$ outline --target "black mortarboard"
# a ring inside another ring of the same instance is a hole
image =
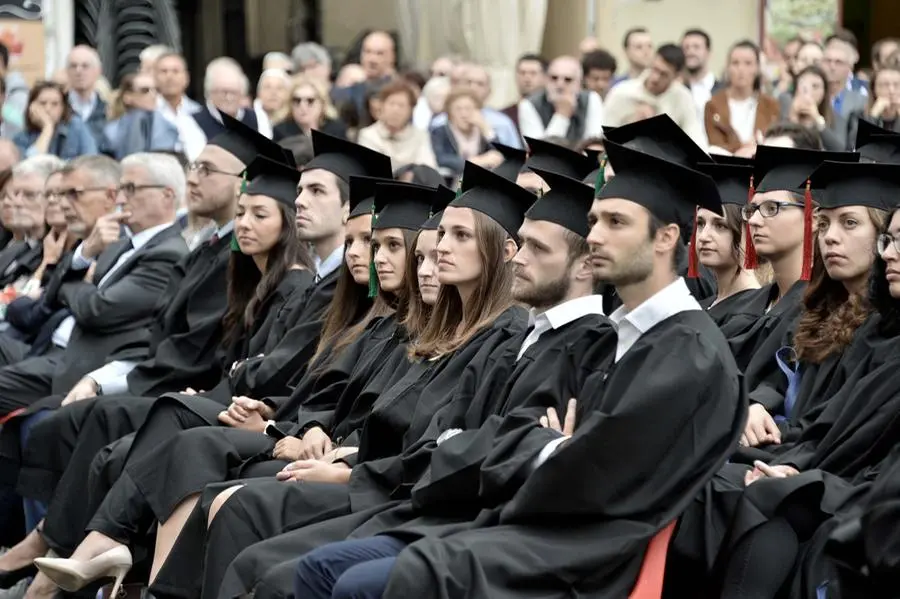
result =
[[[537,168],[531,169],[550,186],[550,190],[542,195],[528,210],[525,214],[526,219],[539,220],[555,223],[583,237],[587,237],[590,228],[588,224],[587,216],[593,201],[593,190],[585,185],[578,179],[574,179],[567,175]]]
[[[539,169],[563,175],[580,180],[597,167],[598,162],[585,155],[555,143],[537,139],[525,137],[526,142],[530,150],[526,163],[526,167],[532,170]]]
[[[432,215],[420,228],[420,230],[437,230],[441,221],[443,214],[443,210],[442,210]]]
[[[516,148],[495,142],[494,141],[491,145],[504,156],[504,161],[491,171],[509,180],[515,182],[519,174],[522,170],[525,164],[527,158],[527,154],[525,150]]]
[[[820,190],[817,197],[819,207],[828,209],[849,206],[865,206],[878,209],[891,210],[900,202],[900,166],[892,164],[829,162],[822,163],[810,177],[811,184],[814,189]]]
[[[754,170],[755,192],[760,193],[782,190],[798,192],[803,192],[810,176],[824,161],[849,162],[858,162],[859,154],[846,152],[830,152],[826,151],[759,145],[754,160]]]
[[[869,143],[871,137],[881,135],[892,135],[897,134],[893,131],[876,125],[862,118],[858,120],[857,132],[854,147],[857,152]]]
[[[314,157],[304,166],[304,170],[321,169],[331,172],[344,181],[349,181],[350,177],[359,176],[376,177],[386,179],[392,179],[392,172],[390,158],[384,154],[346,140],[328,135],[313,129],[311,133],[314,153]]]
[[[718,155],[711,155],[711,156],[716,164],[754,167],[754,159],[748,158],[730,155]]]
[[[389,182],[392,180],[378,177],[351,176],[349,182],[349,207],[350,209],[349,218],[354,218],[373,213],[375,191],[376,193],[376,186],[380,183]]]
[[[436,188],[401,182],[383,182],[376,185],[374,201],[375,211],[378,215],[372,229],[400,228],[415,231],[436,212],[441,211],[454,198],[455,194],[451,189],[441,186]]]
[[[225,131],[214,137],[208,144],[222,148],[236,157],[246,166],[252,163],[257,156],[261,155],[274,161],[283,163],[291,166],[295,166],[293,155],[288,151],[240,121],[220,112]]]
[[[900,164],[900,135],[894,132],[875,125],[863,119],[859,119],[855,148],[861,154],[861,159],[875,162]]]
[[[297,184],[300,179],[300,175],[295,166],[284,164],[270,160],[262,156],[258,156],[247,168],[246,175],[248,182],[245,193],[249,195],[260,195],[269,197],[294,209],[297,195]]]
[[[673,162],[690,167],[700,162],[711,162],[709,155],[698,146],[668,115],[664,113],[659,115],[614,128],[604,127],[605,139],[612,142],[662,159],[669,162]]]
[[[534,194],[519,186],[513,181],[470,162],[466,162],[463,172],[461,194],[451,202],[450,206],[471,208],[488,216],[498,223],[511,237],[516,238],[525,213],[537,198]]]
[[[716,163],[701,163],[697,164],[697,170],[706,174],[714,180],[718,189],[721,200],[723,204],[745,205],[748,201],[748,192],[753,174],[752,161],[744,165]]]
[[[621,198],[639,204],[664,223],[676,223],[687,232],[695,212],[696,205],[721,214],[722,210],[718,189],[712,178],[705,174],[673,162],[612,142],[607,142],[606,147],[609,160],[616,174],[597,194],[597,199]]]

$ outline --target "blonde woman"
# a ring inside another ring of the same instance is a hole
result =
[[[256,97],[252,104],[257,117],[259,133],[269,138],[273,138],[273,124],[281,122],[287,118],[290,113],[290,92],[294,82],[283,69],[273,69],[264,70],[258,81]]]
[[[273,128],[273,140],[277,142],[284,138],[296,135],[309,135],[311,130],[317,130],[336,137],[347,139],[346,125],[337,118],[337,114],[324,85],[315,79],[300,75],[294,78],[294,83],[290,98],[290,113],[286,119]]]

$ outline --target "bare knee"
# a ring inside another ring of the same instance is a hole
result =
[[[216,496],[211,504],[208,516],[208,527],[211,526],[214,519],[219,511],[233,494],[245,485],[237,485],[227,489]]]

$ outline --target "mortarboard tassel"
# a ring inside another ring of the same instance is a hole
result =
[[[803,216],[804,220],[803,251],[803,260],[800,280],[809,281],[811,277],[813,254],[812,213],[813,209],[812,198],[809,179],[807,180],[804,195],[804,209]]]
[[[595,195],[600,191],[605,184],[605,176],[606,156],[599,158],[599,168],[597,176],[595,182],[594,187],[594,191]]]
[[[698,207],[695,206],[695,210],[692,234],[690,239],[688,251],[689,251],[688,278],[695,279],[699,277],[699,261],[697,251],[697,237],[698,215]]]
[[[758,266],[758,258],[752,238],[752,234],[749,221],[745,222],[745,245],[744,270],[755,270]],[[754,180],[751,175],[748,193],[748,198],[747,203],[750,204],[755,193],[754,186]]]
[[[379,287],[376,268],[374,260],[375,258],[374,252],[370,252],[369,276],[368,281],[368,298],[374,298],[377,296]],[[372,224],[374,225],[378,216],[375,213],[374,204],[373,202],[372,215]]]
[[[248,186],[247,171],[245,170],[242,175],[242,179],[239,194],[243,195],[244,194],[246,193],[247,187]]]
[[[455,198],[453,199],[457,199],[461,196],[462,192],[463,179],[461,177],[458,182]]]
[[[233,233],[232,236],[230,243],[230,248],[232,252],[240,252],[241,250],[238,242],[236,237]]]

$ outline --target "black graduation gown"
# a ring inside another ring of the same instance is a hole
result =
[[[206,484],[230,480],[246,459],[260,452],[270,457],[276,440],[257,433],[217,426],[200,426],[196,428],[179,430],[179,421],[154,422],[152,415],[136,436],[121,477],[106,496],[87,528],[133,544],[154,521],[164,522],[181,501],[190,495],[201,492]],[[338,394],[357,395],[374,370],[383,351],[397,345],[397,323],[393,317],[375,319],[355,343],[348,347],[321,378],[325,384],[316,395]],[[184,460],[184,455],[192,455],[192,460]]]
[[[754,301],[758,289],[748,289],[731,295],[713,306],[716,296],[709,297],[699,302],[702,308],[704,308],[723,333],[727,339],[747,330],[764,314],[764,307],[760,306],[758,301]]]
[[[731,463],[719,472],[686,512],[672,546],[672,551],[680,566],[677,570],[696,572],[685,576],[692,589],[697,576],[705,576],[721,559],[726,561],[732,548],[753,530],[773,517],[789,512],[794,515],[791,522],[802,542],[806,542],[818,526],[840,510],[847,500],[847,481],[862,483],[872,478],[900,435],[900,379],[897,375],[900,353],[895,338],[876,339],[873,334],[868,341],[872,348],[814,418],[805,424],[798,439],[759,457],[768,457],[772,465],[792,465],[802,473],[785,479],[761,480],[748,487],[744,486],[743,477],[749,467]]]
[[[432,416],[452,400],[456,386],[469,364],[483,365],[490,354],[523,329],[527,320],[523,308],[513,307],[503,312],[491,325],[475,334],[466,344],[451,355],[438,360],[413,364],[405,376],[378,397],[360,432],[350,436],[358,439],[358,453],[345,460],[355,468],[360,464],[399,454],[425,433]],[[353,500],[353,485],[306,483],[299,485],[283,485],[273,481],[255,481],[228,501],[234,511],[221,511],[209,532],[203,593],[205,598],[214,596],[230,564],[242,549],[266,538],[316,522],[351,513]],[[238,524],[244,533],[234,536],[229,524]],[[223,534],[231,540],[225,544],[218,540]],[[232,519],[239,508],[242,515]]]
[[[100,403],[86,420],[70,460],[61,477],[50,502],[43,532],[46,540],[60,552],[71,551],[82,537],[86,525],[101,504],[109,488],[90,477],[96,455],[103,446],[133,433],[142,427],[158,402],[167,403],[161,398],[112,398],[100,398]],[[271,321],[276,318],[280,307],[293,293],[303,293],[311,277],[306,271],[289,271],[279,285],[264,302],[256,320],[251,328],[238,337],[225,359],[243,357],[243,352],[255,352],[264,346]],[[172,402],[188,406],[192,414],[205,423],[224,407],[209,399],[176,394],[168,397]],[[127,459],[132,459],[132,454],[154,453],[157,448],[159,428],[168,429],[167,422],[161,427],[155,427],[150,439],[131,448]],[[173,427],[166,435],[173,435],[178,431]],[[70,506],[78,498],[76,509]]]
[[[579,397],[584,380],[614,354],[616,334],[602,316],[586,316],[560,329],[547,331],[516,361],[527,331],[515,336],[488,356],[483,367],[471,363],[460,379],[453,400],[433,416],[425,434],[399,456],[358,464],[351,474],[351,513],[277,536],[252,547],[238,557],[226,575],[221,594],[229,596],[243,588],[248,591],[254,588],[260,597],[284,594],[290,587],[297,560],[315,547],[351,536],[366,536],[401,525],[421,515],[411,507],[410,490],[419,502],[429,500],[428,515],[441,512],[442,521],[464,522],[474,518],[478,511],[479,467],[494,445],[494,438],[501,423],[512,428],[533,428],[549,406],[564,413],[569,397]],[[436,438],[451,428],[468,429],[437,447]],[[502,416],[523,407],[523,413],[507,422]]]
[[[674,520],[724,461],[741,434],[747,406],[739,374],[721,333],[704,312],[692,311],[676,314],[647,331],[611,369],[591,376],[583,393],[600,396],[572,438],[529,476],[508,503],[483,512],[467,531],[451,530],[450,536],[421,536],[399,555],[384,597],[489,598],[519,597],[528,589],[532,597],[626,597],[634,585],[647,545],[657,532]],[[511,471],[489,457],[481,471],[482,496],[505,488]],[[514,470],[521,467],[521,454],[513,456]],[[598,477],[602,484],[584,484]],[[395,533],[405,539],[408,531]],[[622,456],[629,456],[623,468]]]

